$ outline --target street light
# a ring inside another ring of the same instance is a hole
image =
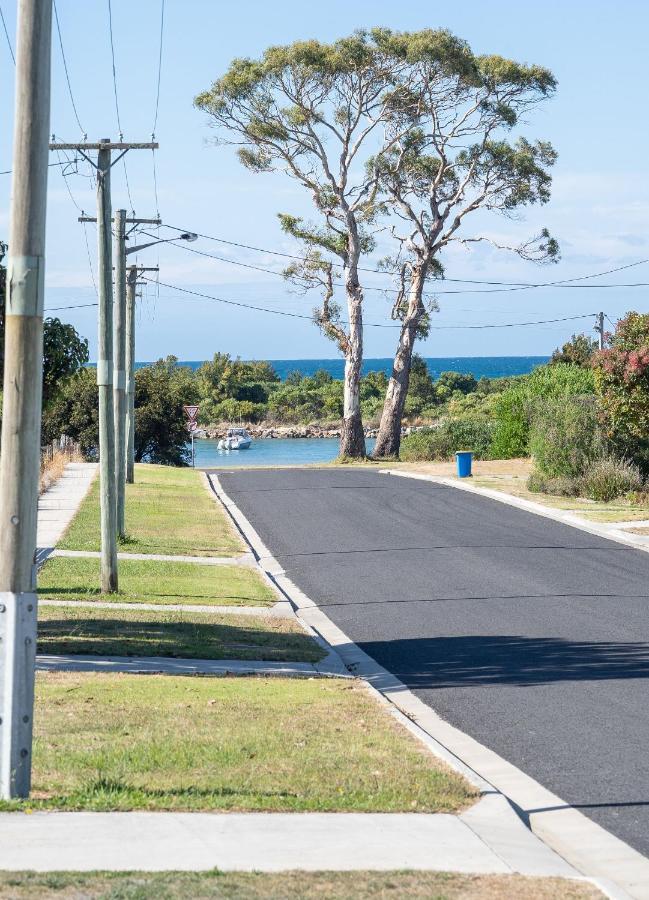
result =
[[[185,232],[177,236],[167,239],[157,239],[147,243],[134,246],[126,249],[126,255],[128,255],[155,245],[168,242],[174,242],[180,240],[184,240],[189,242],[193,242],[197,240],[198,236],[196,233],[189,232]]]

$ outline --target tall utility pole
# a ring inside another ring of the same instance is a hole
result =
[[[112,142],[107,138],[97,143],[50,143],[50,150],[73,150],[87,160],[97,171],[97,203],[99,290],[99,331],[97,373],[99,393],[100,516],[101,520],[101,590],[105,593],[118,591],[117,546],[117,512],[115,448],[115,424],[113,402],[113,357],[112,256],[110,177],[111,168],[131,149],[158,149],[158,143],[138,143]],[[87,153],[98,150],[96,163]],[[122,151],[113,159],[112,150]]]
[[[0,458],[0,796],[4,799],[27,797],[30,791],[37,607],[34,561],[36,548],[38,492],[39,486],[42,377],[45,225],[50,104],[51,0],[19,0],[17,45],[13,171],[6,306],[2,436],[2,454]]]
[[[115,254],[114,305],[114,350],[113,395],[115,443],[115,477],[117,534],[120,538],[125,536],[125,458],[126,400],[125,392],[126,384],[125,366],[126,350],[126,210],[118,210],[115,214],[114,226],[116,243]]]
[[[137,266],[131,265],[128,270],[127,281],[126,312],[126,431],[125,439],[126,457],[125,475],[127,484],[134,484],[134,455],[135,385],[135,314],[136,292],[138,273]]]
[[[126,307],[126,434],[125,438],[126,458],[126,483],[134,484],[134,468],[135,456],[134,447],[135,425],[135,314],[136,292],[139,274],[146,272],[158,272],[158,267],[144,267],[132,265],[128,267],[127,282]]]
[[[113,390],[113,308],[111,206],[110,182],[111,158],[110,140],[105,138],[98,152],[97,165],[98,251],[99,289],[99,329],[97,371],[99,398],[100,490],[101,554],[101,591],[105,593],[116,592],[118,588],[116,499],[115,488],[115,448]]]
[[[604,312],[599,312],[597,315],[597,323],[594,329],[598,334],[599,338],[599,349],[602,350],[604,349],[604,320],[605,316]]]

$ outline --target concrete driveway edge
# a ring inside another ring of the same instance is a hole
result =
[[[524,832],[532,838],[539,849],[537,864],[543,868],[543,853],[549,853],[570,871],[580,873],[614,900],[630,897],[636,900],[649,900],[649,860],[564,801],[496,753],[442,719],[401,681],[365,653],[303,592],[288,578],[251,523],[225,491],[217,474],[208,474],[210,484],[242,536],[251,548],[262,570],[284,597],[290,600],[299,618],[325,640],[338,655],[348,671],[360,678],[402,724],[437,756],[481,791],[484,795],[476,809],[489,797],[501,797],[517,815],[508,822],[512,838]],[[449,479],[417,475],[422,480],[434,481],[489,496],[499,492],[459,485]],[[494,825],[501,826],[503,807],[498,805],[498,811],[490,817]],[[487,843],[494,840],[492,828],[485,828],[481,837]],[[521,508],[536,512],[531,503],[520,501]],[[612,539],[637,546],[624,535]],[[502,836],[493,850],[504,852]],[[382,474],[407,474],[382,469]],[[493,496],[505,504],[511,498]],[[601,535],[600,530],[592,529],[592,533]],[[548,510],[539,506],[542,515]]]

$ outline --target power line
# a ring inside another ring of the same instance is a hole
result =
[[[14,65],[15,67],[16,62],[14,53],[2,8],[0,4],[0,18],[2,22],[4,32],[9,50]]]
[[[647,258],[613,268],[605,271],[552,282],[538,283],[521,282],[515,283],[499,281],[453,278],[445,278],[441,279],[453,283],[465,283],[516,288],[534,288],[559,285],[603,276],[648,263],[649,258]],[[300,261],[306,261],[305,257],[228,240],[194,231],[192,231],[200,237],[227,245]],[[376,274],[396,274],[398,273],[383,270],[358,267],[360,271]],[[165,224],[165,227],[182,232],[193,230]]]
[[[111,0],[107,0],[108,8],[109,29],[112,69],[112,73],[114,92],[114,99],[117,123],[119,132],[120,140],[123,140],[123,132],[120,115],[118,96],[115,56],[115,47],[112,18],[112,7]],[[135,213],[130,187],[126,162],[125,157],[122,161],[124,170],[125,180],[131,212]]]
[[[53,0],[53,5],[57,30],[64,69],[66,79],[71,103],[76,121],[81,132],[85,135],[86,133],[80,121],[72,89],[63,42],[61,29],[56,0]]]
[[[165,6],[165,0],[161,0],[160,36],[159,41],[159,47],[158,68],[154,122],[152,132],[152,139],[154,141],[158,118],[162,69],[163,49],[164,22]]]
[[[558,281],[489,289],[487,290],[469,288],[453,290],[442,290],[435,288],[426,295],[449,295],[487,293],[501,293],[545,287],[553,287],[571,289],[599,289],[648,287],[649,283],[635,283],[595,285],[587,285],[570,283],[597,277],[647,262],[648,260],[643,260],[600,273],[596,273]],[[236,266],[258,271],[284,278],[284,274],[268,268],[223,257],[193,248],[183,243],[178,243],[172,240],[166,243],[192,253]],[[381,292],[398,293],[396,288],[363,285],[363,290],[372,290]],[[333,282],[334,286],[345,287],[342,282]],[[143,232],[154,239],[153,235]]]
[[[60,166],[64,166],[73,164],[79,162],[79,159],[66,160],[48,163],[48,167]],[[5,175],[12,174],[13,169],[6,170],[0,171],[0,175]]]
[[[222,298],[159,281],[159,285],[186,294],[202,299],[253,310],[294,318],[313,321],[312,316],[248,304],[234,300]],[[520,327],[545,324],[589,318],[597,314],[592,313],[530,322],[496,324],[492,323],[477,325],[455,325],[431,326],[431,330],[466,329],[476,329]],[[363,326],[382,328],[401,328],[402,324],[373,323],[365,322]],[[153,279],[142,276],[144,280],[153,282]]]

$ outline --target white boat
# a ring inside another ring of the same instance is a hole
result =
[[[246,429],[242,428],[229,428],[226,437],[220,440],[217,445],[218,450],[241,450],[251,448],[252,439]]]

